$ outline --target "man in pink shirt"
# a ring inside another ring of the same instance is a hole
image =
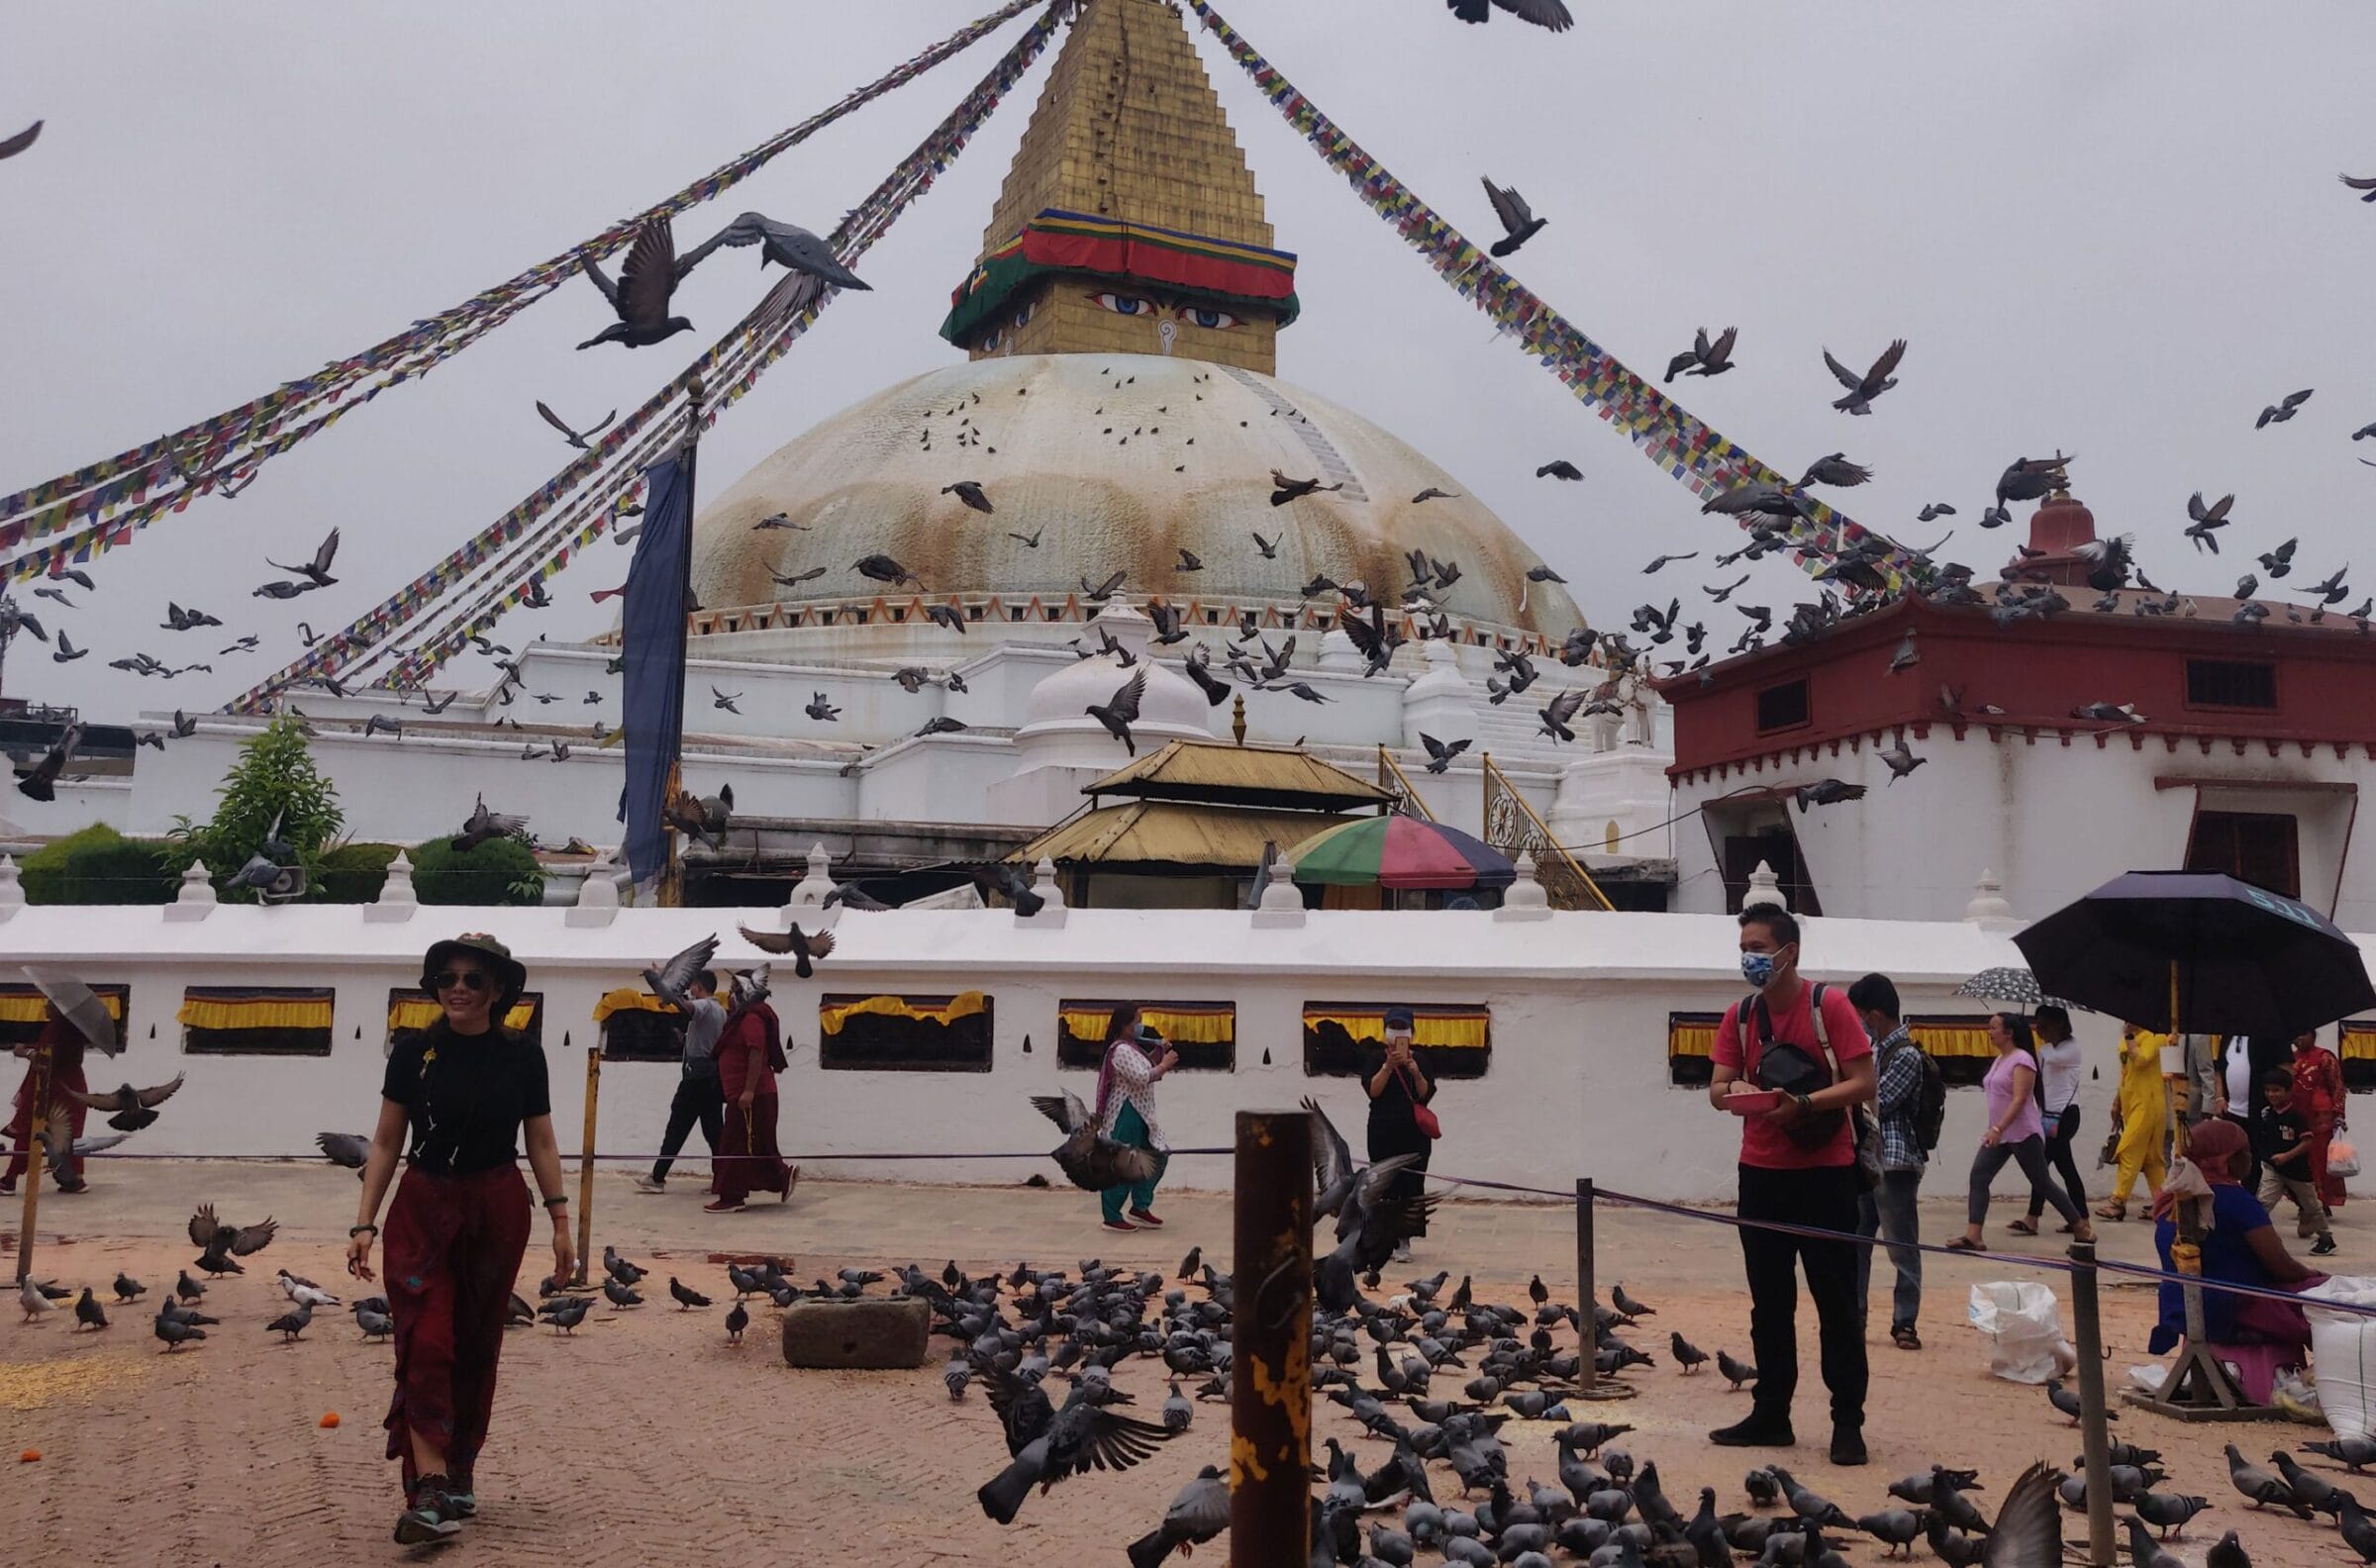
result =
[[[1802,1265],[1818,1314],[1823,1377],[1832,1397],[1832,1462],[1846,1466],[1866,1463],[1862,1426],[1868,1372],[1856,1279],[1858,1197],[1851,1108],[1873,1098],[1876,1077],[1870,1042],[1844,988],[1812,986],[1797,973],[1801,929],[1780,907],[1757,904],[1739,914],[1740,969],[1757,993],[1727,1012],[1712,1050],[1711,1103],[1721,1110],[1734,1093],[1787,1089],[1773,1106],[1742,1117],[1736,1211],[1740,1219],[1811,1226],[1841,1233],[1842,1240],[1817,1240],[1745,1225],[1738,1231],[1751,1303],[1750,1339],[1759,1374],[1748,1419],[1709,1434],[1712,1442],[1730,1446],[1782,1447],[1795,1443],[1790,1412],[1797,1382],[1796,1270]]]

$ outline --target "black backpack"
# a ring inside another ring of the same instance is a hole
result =
[[[1916,1100],[1912,1120],[1918,1146],[1927,1154],[1936,1149],[1941,1135],[1946,1108],[1946,1088],[1941,1070],[1935,1059],[1909,1036],[1905,1046],[1918,1052],[1922,1067],[1922,1080]]]

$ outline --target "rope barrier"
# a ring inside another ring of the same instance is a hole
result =
[[[687,1154],[681,1150],[675,1153],[596,1153],[590,1157],[599,1162],[644,1163],[662,1158],[716,1164],[743,1160],[761,1161],[773,1157],[789,1162],[861,1161],[1048,1160],[1048,1151],[954,1152],[950,1151],[782,1152],[775,1155]],[[225,1154],[135,1152],[109,1148],[78,1157],[87,1160],[141,1160],[170,1162],[284,1164],[288,1163],[325,1164],[320,1150],[286,1153],[243,1153]],[[1175,1148],[1163,1151],[1168,1157],[1213,1157],[1235,1154],[1233,1147]],[[563,1153],[564,1165],[587,1156]]]
[[[1787,478],[1709,427],[1603,348],[1518,281],[1392,175],[1254,49],[1206,0],[1187,0],[1192,10],[1267,99],[1333,169],[1345,176],[1361,201],[1388,222],[1445,282],[1484,313],[1602,418],[1615,425],[1656,464],[1704,500],[1748,482],[1788,485]],[[1901,547],[1809,496],[1806,516],[1791,519],[1780,533],[1797,543],[1792,556],[1804,568],[1848,543],[1871,539],[1884,548],[1871,565],[1886,590],[1902,589],[1917,563]],[[1864,591],[1843,579],[1839,586],[1852,598]]]
[[[789,128],[672,195],[559,254],[354,355],[208,420],[0,499],[0,549],[58,533],[83,517],[90,525],[67,539],[10,562],[0,574],[22,578],[69,558],[80,562],[117,545],[166,511],[181,511],[193,497],[256,466],[390,387],[419,377],[583,269],[586,260],[612,254],[647,220],[674,216],[722,193],[814,134],[968,48],[1041,0],[1012,0],[819,113]],[[260,441],[306,409],[344,397],[358,381],[384,370],[388,373],[361,396],[319,415],[291,439]],[[178,481],[180,489],[151,498],[151,486]]]
[[[788,277],[701,357],[544,486],[430,572],[278,674],[227,705],[226,712],[253,712],[270,693],[322,670],[358,638],[384,653],[387,634],[424,612],[431,601],[478,570],[490,541],[518,540],[538,517],[670,409],[696,375],[722,382],[702,407],[700,429],[707,429],[791,347],[840,290],[821,288],[799,311],[783,314],[797,279]],[[1040,19],[867,198],[845,216],[827,243],[847,261],[863,254],[967,146],[972,136],[1037,57],[1060,25],[1053,7]],[[641,462],[631,452],[544,531],[547,541],[578,516],[585,519],[554,554],[515,582],[507,570],[494,599],[404,655],[392,679],[418,684],[524,598],[529,584],[550,578],[618,518],[612,502],[641,481]],[[660,426],[640,450],[651,450],[672,424]]]

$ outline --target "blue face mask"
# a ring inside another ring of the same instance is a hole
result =
[[[1744,980],[1762,990],[1773,978],[1776,965],[1776,955],[1768,953],[1745,952],[1740,955],[1740,967]]]

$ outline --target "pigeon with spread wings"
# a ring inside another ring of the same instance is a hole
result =
[[[330,568],[340,547],[341,532],[335,527],[322,541],[308,562],[293,566],[266,559],[266,564],[275,569],[303,577],[316,589],[329,587],[337,583],[338,579],[330,575]]]
[[[54,800],[54,785],[83,737],[83,726],[77,723],[68,726],[59,737],[32,768],[17,779],[17,787],[21,794],[38,801]]]
[[[188,1234],[192,1242],[203,1249],[196,1265],[209,1274],[244,1273],[244,1269],[233,1259],[261,1251],[277,1233],[277,1224],[271,1217],[256,1225],[236,1227],[219,1221],[211,1204],[201,1204],[188,1222]]]
[[[690,1000],[686,990],[710,965],[718,944],[718,937],[712,933],[680,951],[661,965],[642,970],[642,977],[651,994],[681,1012]]]
[[[675,266],[678,279],[721,245],[740,246],[760,245],[762,267],[773,262],[839,287],[866,291],[871,287],[843,265],[825,239],[799,226],[774,220],[754,211],[744,211],[713,237],[692,248]]]
[[[1101,1134],[1097,1121],[1077,1095],[1066,1089],[1057,1096],[1032,1096],[1032,1105],[1067,1134],[1065,1141],[1050,1153],[1062,1172],[1077,1188],[1093,1192],[1120,1185],[1131,1185],[1154,1179],[1158,1157],[1150,1150],[1121,1144]]]
[[[183,1085],[186,1075],[178,1075],[167,1083],[148,1088],[137,1088],[127,1081],[115,1091],[89,1094],[61,1083],[57,1088],[64,1097],[88,1109],[115,1113],[108,1120],[108,1125],[126,1132],[140,1130],[158,1120],[155,1108],[168,1099]]]
[[[1333,1312],[1350,1312],[1357,1304],[1356,1275],[1376,1272],[1390,1259],[1396,1247],[1423,1227],[1436,1201],[1433,1196],[1389,1197],[1394,1181],[1420,1156],[1398,1155],[1357,1167],[1346,1142],[1315,1100],[1307,1098],[1301,1103],[1314,1121],[1315,1217],[1336,1217],[1337,1247],[1314,1260],[1314,1290],[1322,1306]]]
[[[1899,339],[1892,342],[1862,375],[1850,371],[1825,348],[1824,355],[1826,365],[1846,390],[1846,395],[1832,403],[1832,407],[1853,415],[1870,415],[1872,400],[1898,384],[1894,373],[1907,347],[1907,340]]]
[[[674,292],[684,270],[677,261],[669,218],[659,217],[645,220],[637,231],[616,284],[605,274],[592,254],[583,256],[583,269],[614,310],[619,320],[577,346],[581,350],[605,343],[617,343],[630,347],[648,346],[694,327],[688,318],[668,314]]]
[[[482,795],[477,798],[476,803],[460,833],[449,839],[449,848],[456,853],[463,853],[488,840],[522,833],[527,827],[527,818],[492,812],[485,806]]]
[[[1505,231],[1504,238],[1492,244],[1490,251],[1497,258],[1511,255],[1548,222],[1534,216],[1527,203],[1514,187],[1498,187],[1487,177],[1483,183],[1496,218]]]
[[[1090,705],[1083,711],[1089,716],[1095,718],[1117,738],[1122,740],[1131,755],[1136,756],[1136,743],[1129,726],[1139,718],[1140,704],[1147,682],[1147,671],[1141,667],[1128,679],[1104,705]]]
[[[830,931],[804,931],[796,923],[783,932],[766,932],[739,925],[739,933],[748,942],[762,951],[775,955],[792,954],[796,960],[795,972],[800,979],[813,976],[813,961],[827,957],[833,950],[836,939]]]

